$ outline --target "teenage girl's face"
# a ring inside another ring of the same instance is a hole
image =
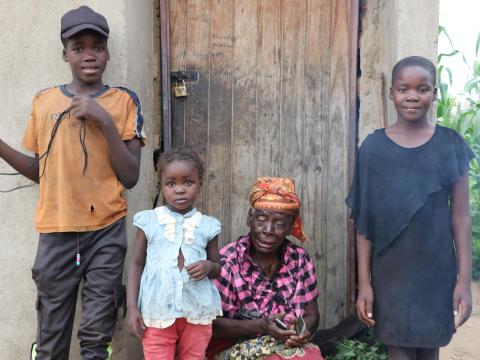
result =
[[[410,66],[399,70],[390,90],[389,98],[393,101],[397,114],[397,120],[409,123],[416,123],[428,120],[428,111],[432,103],[437,97],[437,90],[434,85],[433,80],[429,72],[420,66]]]
[[[164,196],[168,206],[171,210],[179,213],[184,214],[191,210],[195,199],[201,188],[198,170],[192,162],[179,160],[167,164],[162,171],[161,185]]]
[[[86,85],[94,86],[98,84],[102,84],[102,75],[105,70],[109,57],[106,39],[95,31],[85,30],[66,40],[66,46],[63,52],[63,59],[70,65],[74,81],[79,81]]]

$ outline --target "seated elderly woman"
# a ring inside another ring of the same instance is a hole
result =
[[[222,270],[220,275],[215,281],[221,297],[224,316],[213,321],[213,338],[208,353],[208,359],[303,359],[323,359],[319,348],[308,341],[318,326],[319,317],[317,302],[318,292],[314,265],[306,251],[287,239],[287,235],[291,235],[302,242],[306,240],[303,233],[299,215],[300,203],[292,180],[277,178],[258,178],[250,194],[250,209],[248,213],[247,224],[250,228],[250,232],[220,250]]]

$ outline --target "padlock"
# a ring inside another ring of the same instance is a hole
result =
[[[177,82],[174,87],[175,97],[184,97],[188,95],[187,90],[187,88],[184,80],[183,79],[181,83]]]

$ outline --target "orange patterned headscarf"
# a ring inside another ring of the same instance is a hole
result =
[[[295,192],[295,186],[293,180],[286,178],[262,177],[257,179],[250,192],[250,204],[252,208],[276,211],[293,214],[295,217],[295,222],[292,229],[292,235],[302,242],[305,242],[307,239],[303,231],[301,219],[299,214],[300,210],[300,201]]]

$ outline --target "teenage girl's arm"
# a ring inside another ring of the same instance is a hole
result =
[[[208,242],[206,250],[207,252],[207,260],[201,260],[191,264],[185,268],[190,276],[193,280],[200,280],[207,276],[211,279],[218,277],[220,273],[220,257],[218,247],[218,236],[216,236]]]
[[[136,236],[133,252],[128,274],[127,295],[127,318],[130,334],[133,336],[141,336],[146,327],[138,307],[137,302],[140,285],[140,280],[145,264],[146,258],[147,240],[144,232],[138,228]]]
[[[0,157],[3,159],[18,172],[34,182],[39,182],[39,171],[38,154],[35,154],[35,157],[28,156],[18,151],[10,146],[0,139]]]
[[[452,185],[451,200],[451,207],[453,234],[458,261],[458,268],[457,283],[454,292],[453,300],[454,304],[454,311],[458,313],[456,321],[456,327],[461,326],[469,317],[472,311],[471,280],[472,264],[471,219],[469,201],[469,192],[468,171]]]
[[[373,290],[370,279],[370,267],[372,248],[371,242],[364,236],[357,232],[357,255],[358,267],[359,287],[359,291],[356,304],[358,318],[368,326],[372,326],[376,323],[373,319],[372,311],[374,298]]]
[[[110,114],[90,96],[86,95],[75,95],[72,101],[71,110],[71,114],[78,118],[84,118],[94,123],[101,129],[109,147],[109,154],[112,166],[120,182],[128,189],[132,188],[137,182],[139,177],[141,149],[141,145],[139,139],[132,139],[127,141],[123,141],[118,133],[116,127]]]

